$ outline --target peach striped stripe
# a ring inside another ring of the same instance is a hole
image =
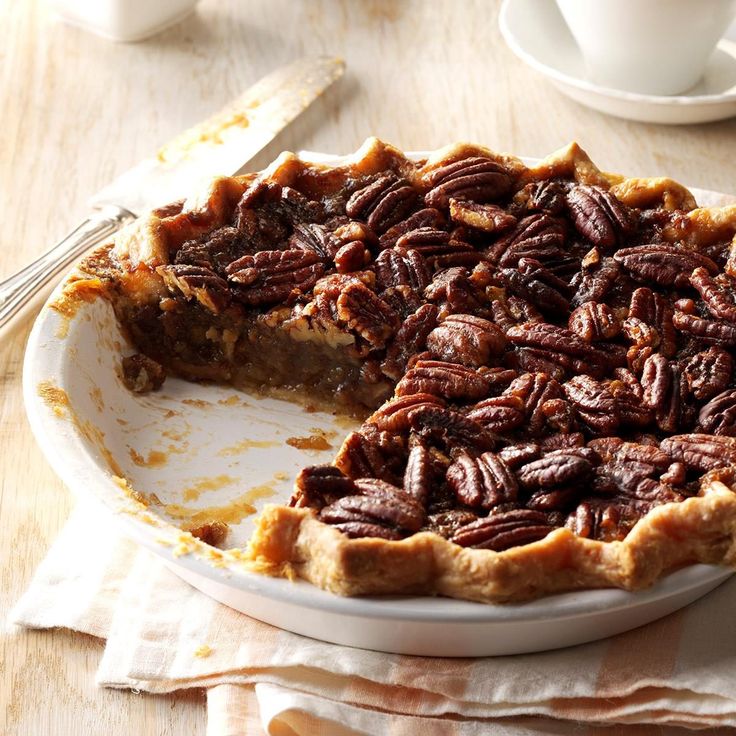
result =
[[[620,712],[626,703],[646,699],[651,689],[646,686],[665,682],[671,678],[676,667],[683,630],[684,614],[682,610],[650,624],[619,635],[611,639],[601,660],[594,689],[588,698],[556,698],[549,703],[554,717],[584,722],[599,721]]]
[[[641,627],[617,636],[611,640],[600,666],[594,694],[596,698],[618,697],[631,691],[633,683],[638,682],[660,683],[671,678],[676,666],[683,629],[684,613],[682,609],[647,626]]]
[[[473,659],[435,659],[405,656],[398,656],[386,680],[390,685],[356,677],[349,678],[344,694],[346,700],[353,703],[390,712],[412,715],[421,715],[438,710],[448,697],[462,699],[468,687],[475,662]],[[442,695],[438,694],[435,690],[442,690]],[[453,725],[448,721],[448,728]],[[454,733],[451,729],[448,734]]]
[[[430,719],[420,719],[393,718],[390,720],[391,725],[388,736],[418,736],[419,729],[424,730],[428,736],[458,736],[460,733],[461,724],[456,721],[436,718]]]
[[[429,658],[406,656],[399,656],[396,661],[389,681],[411,688],[418,688],[434,692],[440,691],[446,697],[462,700],[466,693],[478,660],[471,658]]]
[[[446,697],[425,690],[390,684],[379,683],[357,677],[346,678],[346,686],[341,697],[346,701],[365,707],[409,715],[424,715],[429,712],[437,712],[446,702]]]

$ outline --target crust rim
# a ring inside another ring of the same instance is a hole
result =
[[[399,594],[441,595],[487,603],[523,601],[565,591],[610,587],[633,591],[648,587],[664,574],[693,563],[736,565],[736,495],[721,481],[708,481],[697,497],[656,507],[640,520],[623,541],[602,542],[581,537],[564,528],[556,529],[540,541],[498,552],[483,549],[463,548],[432,532],[420,532],[398,542],[375,538],[351,539],[319,520],[311,509],[269,505],[261,513],[245,554],[248,570],[277,577],[299,577],[341,596]]]

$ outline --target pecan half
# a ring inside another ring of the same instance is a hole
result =
[[[402,251],[415,250],[423,256],[431,267],[436,269],[454,266],[472,266],[478,263],[481,258],[480,253],[476,252],[471,245],[462,241],[455,239],[447,232],[440,229],[424,227],[406,233],[399,238],[396,243],[396,248]]]
[[[636,355],[640,354],[643,348],[650,348],[647,352],[647,357],[652,354],[659,344],[660,338],[658,330],[640,319],[630,316],[623,321],[622,326],[623,333],[628,340],[632,342],[637,349]]]
[[[601,375],[614,366],[618,364],[618,358],[613,354],[608,354],[598,347],[594,347],[569,330],[547,323],[526,323],[508,328],[506,335],[510,342],[520,347],[526,347],[550,352],[550,358],[567,369],[577,373],[587,373],[594,376]],[[583,359],[583,362],[572,360],[565,362],[560,360],[566,356]]]
[[[525,442],[506,446],[497,453],[506,463],[510,468],[515,469],[529,462],[538,458],[541,453],[541,448],[537,443],[531,442]]]
[[[275,303],[286,300],[294,292],[306,292],[314,286],[325,269],[316,253],[294,249],[285,251],[262,251],[253,255],[247,255],[231,263],[226,269],[228,280],[233,284],[235,296],[241,301],[251,306]]]
[[[394,247],[399,237],[410,231],[424,227],[441,228],[444,223],[444,217],[439,210],[432,208],[424,208],[410,215],[405,219],[390,228],[379,237],[379,248],[384,249]]]
[[[469,547],[499,551],[541,540],[554,529],[546,513],[525,509],[519,509],[500,513],[492,514],[487,517],[471,523],[457,530],[451,540],[462,547]]]
[[[440,397],[429,393],[409,394],[393,399],[382,406],[367,419],[365,423],[373,425],[380,431],[401,432],[408,430],[410,426],[409,419],[410,412],[421,406],[433,405],[442,407],[446,404]]]
[[[583,370],[582,361],[573,359],[567,356],[549,350],[525,348],[520,348],[507,355],[507,362],[520,372],[543,373],[560,382],[564,381],[570,373],[575,374]]]
[[[243,195],[236,207],[235,225],[243,241],[247,244],[243,251],[251,254],[259,251],[279,248],[283,241],[287,239],[295,224],[302,222],[318,223],[324,221],[325,209],[322,202],[312,200],[293,188],[260,178],[250,185]]]
[[[736,436],[736,389],[729,389],[717,395],[702,407],[698,416],[698,427],[704,432],[716,435]]]
[[[620,274],[620,268],[617,262],[611,257],[601,259],[595,258],[586,263],[584,258],[582,270],[579,275],[572,283],[576,290],[571,302],[574,307],[589,301],[601,301],[612,289]]]
[[[438,168],[431,172],[426,179],[431,188],[424,197],[428,207],[447,208],[450,198],[466,200],[483,203],[490,202],[506,195],[511,189],[512,181],[507,171],[499,164],[490,159],[479,157],[470,157]]]
[[[408,286],[404,286],[390,287],[380,293],[380,298],[395,312],[402,323],[419,309],[421,308],[423,301],[417,291]]]
[[[485,368],[481,371],[488,381],[493,394],[499,393],[507,388],[519,375],[516,370],[498,366],[494,367],[489,367]]]
[[[642,398],[644,405],[654,410],[665,402],[670,390],[671,378],[671,374],[669,370],[669,361],[663,356],[659,354],[653,354],[645,361],[641,379],[641,384],[644,390]]]
[[[660,354],[654,354],[645,361],[644,368],[641,379],[641,384],[644,390],[643,399],[643,404],[654,410],[658,426],[664,431],[671,432],[683,429],[685,424],[689,423],[692,411],[690,406],[687,402],[687,384],[682,375],[682,369],[679,364],[669,361]]]
[[[415,206],[418,194],[405,179],[399,179],[395,174],[388,174],[379,177],[361,189],[353,193],[347,202],[345,208],[347,215],[353,218],[365,220],[368,226],[377,234],[381,234],[404,219]]]
[[[698,433],[692,433],[672,436],[664,439],[659,447],[674,460],[683,463],[690,468],[703,473],[714,469],[727,467],[736,463],[736,438],[728,436],[716,436]]]
[[[357,493],[354,481],[344,475],[339,468],[329,465],[311,466],[302,469],[295,480],[295,490],[289,502],[289,506],[300,507],[308,507],[319,509],[346,495],[351,495]]]
[[[340,241],[325,226],[314,223],[299,223],[294,226],[294,231],[288,242],[289,248],[315,253],[321,261],[331,262],[340,248]]]
[[[644,478],[638,482],[633,490],[629,495],[630,499],[637,502],[642,502],[651,506],[661,505],[665,503],[680,502],[684,500],[685,496],[675,490],[665,482],[652,478]]]
[[[503,268],[498,271],[498,277],[511,293],[528,300],[543,313],[554,315],[567,315],[570,308],[570,302],[561,290],[557,279],[537,262],[530,259],[523,259],[519,262],[522,270]]]
[[[391,482],[397,480],[398,468],[403,458],[403,450],[395,438],[389,439],[384,432],[376,430],[369,432],[365,426],[360,432],[351,432],[344,441],[334,461],[334,465],[350,478],[363,478],[370,477],[382,479]]]
[[[319,511],[320,520],[333,525],[339,525],[343,523],[360,522],[384,526],[407,532],[417,532],[424,522],[424,510],[416,501],[399,489],[387,483],[370,479],[372,483],[368,485],[365,480],[356,481],[356,485],[363,495],[343,496]]]
[[[734,367],[732,356],[724,349],[716,346],[712,346],[706,350],[696,353],[684,365],[683,373],[691,394],[698,400],[707,400],[724,390],[730,382]]]
[[[427,347],[435,358],[447,361],[460,363],[467,366],[478,367],[489,364],[490,358],[502,354],[507,343],[505,336],[500,328],[490,321],[472,315],[454,314],[445,318],[427,337]]]
[[[298,222],[310,221],[311,222],[319,222],[323,220],[325,215],[324,208],[324,204],[320,201],[311,199],[304,194],[293,187],[285,186],[280,186],[280,197],[274,203],[274,210],[283,216],[287,221],[293,225]]]
[[[581,432],[572,432],[570,433],[560,433],[543,436],[539,441],[539,446],[542,453],[545,454],[552,452],[573,450],[577,451],[585,447],[585,438]]]
[[[461,365],[442,361],[426,360],[418,360],[396,386],[396,396],[403,396],[408,394],[427,393],[437,395],[449,399],[457,399],[476,400],[487,395],[489,390],[489,383],[483,374],[471,368]]]
[[[639,488],[643,481],[650,479],[655,474],[657,469],[654,465],[644,462],[635,460],[623,461],[615,460],[598,467],[596,471],[596,476],[593,482],[594,491],[599,495],[610,496],[622,496],[633,499],[638,498]]]
[[[340,294],[336,303],[338,317],[345,322],[348,328],[355,331],[367,342],[374,347],[382,347],[395,332],[399,325],[399,318],[395,311],[384,301],[362,283],[353,283],[345,287]]]
[[[486,399],[474,405],[466,415],[471,419],[477,422],[496,434],[506,434],[519,427],[524,423],[525,415],[525,405],[521,397],[516,395],[504,395]]]
[[[543,263],[558,259],[563,255],[564,239],[564,230],[560,221],[546,215],[536,214],[523,218],[512,231],[500,239],[488,249],[487,256],[493,262],[505,268],[514,268],[522,257],[533,258]]]
[[[225,280],[206,267],[190,265],[165,265],[157,268],[157,272],[163,279],[168,288],[175,293],[180,293],[187,299],[194,299],[212,313],[217,314],[224,310],[230,303],[231,295]]]
[[[705,319],[682,311],[676,310],[673,316],[673,324],[680,331],[709,342],[730,346],[736,345],[736,325],[727,322]]]
[[[516,345],[560,351],[566,354],[587,357],[594,351],[589,344],[568,330],[548,323],[536,323],[532,322],[512,327],[506,333],[508,339]]]
[[[577,185],[570,189],[566,196],[566,201],[572,221],[579,233],[589,240],[595,246],[607,248],[615,245],[619,234],[630,234],[635,228],[635,221],[630,209],[609,192],[597,186]]]
[[[500,456],[491,452],[487,452],[475,458],[462,451],[447,471],[447,480],[460,502],[468,506],[489,509],[502,503],[512,502],[516,500],[518,489],[518,484],[511,470]]]
[[[472,311],[478,304],[477,292],[473,283],[470,279],[467,269],[460,267],[452,267],[436,273],[432,281],[424,292],[425,298],[432,302],[442,305],[442,312],[447,313]]]
[[[174,265],[194,265],[209,268],[221,275],[228,264],[247,252],[252,252],[252,244],[245,239],[243,233],[236,228],[226,226],[207,234],[196,240],[186,241],[177,251],[174,260]]]
[[[693,270],[689,278],[691,284],[698,291],[711,314],[718,319],[725,320],[732,323],[736,323],[736,300],[734,296],[735,290],[732,280],[725,274],[719,276],[714,279],[706,268],[698,267]]]
[[[423,291],[432,279],[424,257],[416,250],[401,252],[395,249],[387,249],[380,253],[373,266],[376,276],[376,289],[380,292],[391,287],[407,285],[416,290]]]
[[[358,241],[365,244],[368,247],[373,248],[377,242],[377,238],[375,234],[366,224],[356,220],[348,220],[344,223],[341,217],[331,221],[331,227],[335,227],[332,233],[336,239],[339,247]]]
[[[590,376],[583,375],[574,377],[562,385],[568,400],[574,408],[576,413],[595,434],[614,434],[620,422],[616,400],[606,384],[596,380]]]
[[[610,461],[614,458],[616,450],[621,447],[624,441],[618,437],[615,436],[611,437],[606,437],[594,438],[587,442],[586,446],[594,449],[603,462],[606,463]]]
[[[524,373],[513,381],[505,391],[503,395],[520,397],[523,402],[527,420],[528,431],[531,436],[535,436],[542,432],[546,423],[546,416],[542,408],[546,401],[565,397],[561,384],[549,375],[543,372]]]
[[[408,316],[398,329],[392,342],[387,350],[386,357],[381,367],[385,375],[396,380],[403,376],[410,358],[423,350],[428,336],[435,327],[437,323],[438,308],[431,304],[424,304],[415,313]]]
[[[422,505],[426,507],[436,476],[434,465],[429,451],[421,442],[417,442],[412,448],[409,454],[403,480],[404,491]]]
[[[637,288],[632,294],[629,307],[629,317],[624,324],[627,336],[638,345],[648,345],[656,349],[667,358],[673,357],[676,351],[676,333],[673,322],[673,307],[666,298],[646,287]]]
[[[644,427],[651,422],[653,414],[650,408],[643,403],[643,388],[634,374],[628,369],[619,368],[614,371],[615,376],[614,380],[608,382],[608,389],[615,399],[619,416],[622,424]]]
[[[695,268],[702,267],[712,274],[717,273],[718,269],[715,263],[707,257],[697,252],[684,247],[665,243],[658,243],[620,249],[612,256],[635,280],[667,287],[686,288],[689,284],[689,276]]]
[[[621,332],[621,323],[617,316],[608,305],[596,302],[591,300],[576,308],[570,315],[568,322],[569,329],[587,342],[594,342],[613,339]]]
[[[552,399],[544,402],[541,406],[541,411],[545,418],[548,427],[553,431],[567,434],[572,432],[578,428],[578,415],[572,403],[563,399]]]
[[[530,303],[524,299],[511,295],[506,298],[504,302],[499,299],[494,299],[491,304],[491,312],[494,321],[505,333],[511,327],[516,324],[530,322],[542,322],[544,319],[539,311]]]
[[[340,247],[335,254],[334,259],[335,266],[339,274],[344,274],[362,270],[370,260],[370,253],[365,247],[362,241],[352,241]]]
[[[530,185],[530,195],[528,203],[529,208],[546,211],[553,214],[560,214],[566,206],[565,196],[570,187],[567,182],[556,180],[544,180]]]
[[[660,448],[656,446],[633,442],[623,442],[613,451],[613,456],[616,460],[625,464],[635,462],[648,464],[661,471],[667,468],[671,462],[669,455]]]
[[[691,427],[694,417],[693,407],[688,402],[688,392],[686,380],[683,378],[681,365],[670,362],[671,386],[667,402],[655,411],[655,415],[658,427],[665,432],[681,431]]]
[[[541,489],[532,493],[526,503],[527,508],[539,511],[556,512],[567,511],[581,497],[582,489],[578,486],[572,485],[559,487]]]
[[[616,502],[596,502],[586,501],[579,504],[575,510],[568,516],[565,526],[578,536],[607,542],[619,540],[623,540],[641,517],[645,514],[648,509],[641,509],[630,503]]]
[[[592,476],[594,467],[590,461],[570,451],[561,450],[547,455],[522,466],[517,472],[517,476],[522,487],[533,491],[571,485],[584,482]]]
[[[495,437],[478,423],[451,409],[432,406],[418,407],[409,414],[411,426],[415,433],[429,444],[440,447],[448,452],[454,449],[462,448],[479,452],[493,450],[495,443]]]

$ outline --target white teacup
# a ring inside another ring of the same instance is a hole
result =
[[[675,95],[687,90],[698,82],[716,45],[736,15],[736,0],[557,0],[558,5],[583,54],[591,79],[601,85],[650,95]]]

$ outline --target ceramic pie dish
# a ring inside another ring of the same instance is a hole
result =
[[[78,278],[56,294],[33,330],[26,365],[25,384],[31,422],[55,468],[72,487],[86,488],[126,522],[130,533],[166,558],[187,578],[228,604],[289,629],[341,643],[409,653],[465,656],[541,649],[597,638],[641,623],[687,602],[722,581],[730,573],[722,568],[692,566],[674,573],[640,594],[609,590],[589,590],[544,598],[543,602],[497,607],[439,598],[341,599],[300,582],[268,578],[251,570],[281,564],[279,572],[309,576],[294,558],[280,559],[262,548],[318,510],[321,547],[327,539],[343,564],[347,560],[339,546],[357,544],[364,551],[377,544],[407,549],[423,536],[374,516],[380,527],[398,529],[409,545],[347,526],[345,516],[327,518],[323,511],[336,501],[323,498],[316,507],[305,495],[304,475],[289,520],[271,535],[263,532],[282,512],[268,511],[261,519],[256,554],[241,551],[252,530],[250,512],[262,508],[264,499],[287,500],[289,483],[305,463],[304,451],[311,453],[310,466],[324,467],[331,460],[348,421],[343,417],[272,398],[244,396],[222,386],[185,383],[169,378],[159,392],[132,395],[122,383],[119,357],[125,343],[108,302],[97,298],[88,280]],[[619,542],[589,540],[552,525],[541,534],[509,547],[515,564],[536,550],[546,560],[562,539],[578,544],[627,546]],[[570,150],[536,169],[583,173],[576,186],[597,186],[611,181]],[[218,521],[230,524],[229,550],[218,549],[181,530],[182,526],[207,537],[201,528]],[[660,186],[659,195],[629,180],[628,191],[645,198],[690,196],[670,182]],[[459,595],[500,600],[555,590],[527,583],[499,595]],[[385,633],[388,621],[421,624],[411,641]],[[707,517],[722,504],[720,494],[713,509],[698,498],[668,498],[662,507],[708,507]],[[431,627],[454,621],[459,625],[452,645],[437,642]],[[471,549],[467,558],[501,559],[510,550]],[[474,517],[482,522],[492,504],[463,500],[464,509],[477,509]],[[543,629],[549,633],[528,637],[529,621],[538,628],[540,618],[559,623]],[[452,534],[446,539],[431,531],[441,544],[464,549]],[[526,168],[510,158],[503,160],[520,173]],[[276,598],[284,603],[276,613],[267,602]],[[654,511],[661,528],[673,521]],[[320,628],[319,617],[342,625]],[[518,635],[498,638],[503,629],[516,630]],[[530,511],[548,513],[551,508],[538,505]],[[584,586],[602,584],[582,576]],[[647,573],[634,586],[652,582]],[[374,620],[379,628],[365,626],[366,619]],[[447,151],[435,159],[447,164]],[[659,569],[673,567],[671,557]],[[633,615],[609,615],[629,609]],[[410,585],[404,590],[430,591]],[[560,569],[559,553],[551,554]],[[341,580],[351,579],[343,567]],[[571,587],[567,577],[559,587]]]

